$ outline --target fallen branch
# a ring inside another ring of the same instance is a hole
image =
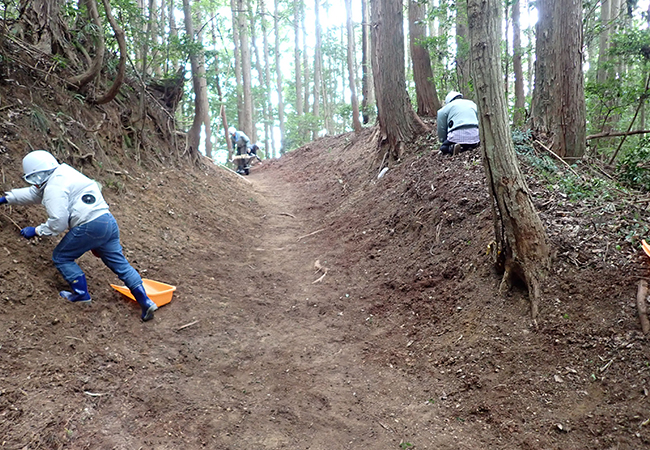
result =
[[[283,212],[277,214],[280,214],[278,215],[288,216],[295,219],[296,217],[293,215],[289,213]]]
[[[105,393],[95,393],[87,391],[84,391],[84,393],[92,397],[98,397],[103,396],[108,394]]]
[[[3,216],[4,216],[8,219],[15,225],[18,230],[22,230],[22,228],[10,217],[7,214],[3,213],[2,212]]]
[[[615,132],[609,131],[587,136],[586,140],[602,138],[608,137],[612,137],[627,136],[639,134],[646,134],[650,133],[650,130],[634,130],[636,131],[620,132]]]
[[[182,330],[198,323],[200,321],[198,320],[191,322],[182,326],[177,329],[177,331],[181,331]]]
[[[640,280],[638,283],[637,299],[636,300],[639,318],[641,325],[643,333],[646,334],[650,331],[650,322],[648,318],[646,304],[646,300],[648,288],[648,283],[644,280]]]
[[[215,163],[215,166],[222,169],[226,170],[236,175],[242,179],[243,180],[250,184],[252,184],[252,182],[240,174],[224,165]],[[211,159],[206,157],[208,159],[209,159],[214,162],[215,161]]]
[[[579,178],[584,180],[571,166],[558,155],[538,140],[533,141],[542,147],[542,148],[548,152],[558,160],[564,164],[575,176]]]
[[[314,235],[320,232],[324,231],[324,229],[320,229],[318,230],[313,232],[306,235],[302,236],[297,239],[299,241],[304,238]]]

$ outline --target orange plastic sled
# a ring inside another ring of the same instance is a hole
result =
[[[143,286],[149,298],[159,307],[168,303],[172,300],[173,293],[176,289],[176,286],[174,286],[148,279],[143,279]],[[111,284],[112,288],[129,298],[135,301],[135,298],[129,289],[124,286],[119,286]]]
[[[650,245],[644,240],[642,240],[642,245],[643,249],[648,256],[650,256]]]

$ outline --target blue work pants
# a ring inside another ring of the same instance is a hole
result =
[[[93,250],[99,255],[106,266],[112,270],[131,291],[142,285],[142,280],[139,274],[127,261],[122,251],[119,228],[115,219],[111,213],[106,213],[88,223],[71,228],[55,248],[53,252],[52,259],[56,267],[69,284],[85,273],[75,261],[89,250]]]

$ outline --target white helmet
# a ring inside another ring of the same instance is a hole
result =
[[[236,132],[236,131],[235,127],[232,126],[228,128],[228,131],[230,135],[234,135]]]
[[[55,169],[59,166],[59,164],[53,155],[44,150],[36,150],[26,155],[23,159],[23,168],[24,174],[23,178],[29,183],[38,186],[44,183]]]
[[[449,104],[449,103],[457,98],[463,98],[463,97],[462,93],[455,91],[450,91],[445,98],[445,104]]]

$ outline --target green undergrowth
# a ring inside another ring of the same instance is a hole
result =
[[[575,216],[579,216],[596,231],[610,233],[621,243],[626,242],[634,246],[639,246],[641,239],[648,239],[650,228],[647,218],[650,207],[650,172],[645,166],[650,160],[650,140],[621,157],[615,171],[607,170],[603,163],[585,158],[578,163],[569,165],[538,146],[534,146],[529,133],[517,131],[513,133],[513,143],[520,162],[528,177],[533,177],[530,184],[538,185],[546,191],[545,202],[555,207],[572,210]]]

